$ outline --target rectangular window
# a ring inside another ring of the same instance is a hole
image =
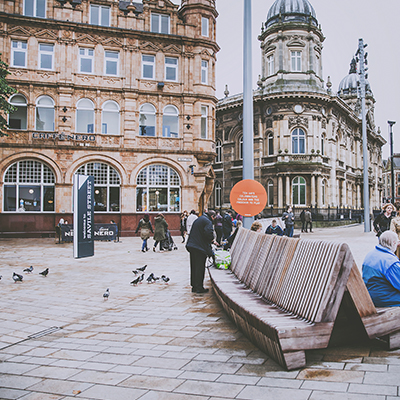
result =
[[[400,182],[400,174],[397,174],[397,180],[399,184]]]
[[[79,72],[82,73],[86,73],[90,74],[93,73],[94,52],[94,50],[93,49],[85,48],[79,48]]]
[[[110,26],[110,7],[104,6],[94,5],[90,5],[90,24],[104,26]]]
[[[205,37],[209,37],[209,19],[204,17],[202,17],[201,22],[201,35]]]
[[[53,70],[53,61],[54,45],[52,44],[45,44],[41,43],[43,44],[39,44],[39,69]]]
[[[275,73],[274,60],[274,55],[269,55],[267,59],[268,67],[268,76],[270,76],[274,74]]]
[[[157,33],[168,34],[170,33],[170,17],[169,15],[157,14],[152,13],[151,16],[151,32]]]
[[[206,106],[201,106],[201,138],[203,139],[207,139],[207,125],[208,107]]]
[[[165,80],[170,81],[177,81],[178,77],[178,60],[177,58],[165,57]]]
[[[14,67],[20,67],[25,68],[27,67],[26,63],[27,59],[27,42],[25,41],[12,41],[11,44],[11,66]]]
[[[24,0],[24,15],[27,16],[45,18],[46,14],[46,0]]]
[[[142,78],[147,79],[154,79],[155,61],[155,56],[147,55],[143,55],[142,58]]]
[[[119,52],[115,51],[105,51],[105,75],[109,75],[118,76],[119,66]]]
[[[291,71],[294,72],[301,72],[302,68],[301,67],[301,52],[299,51],[292,51],[291,54]]]
[[[204,84],[208,84],[208,61],[202,60],[201,63],[201,83]]]

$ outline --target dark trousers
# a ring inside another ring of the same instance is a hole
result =
[[[190,252],[190,267],[191,271],[190,282],[193,290],[195,291],[203,289],[203,285],[205,272],[205,264],[207,256],[202,252],[197,250],[191,249]]]
[[[222,227],[218,226],[215,227],[216,236],[216,240],[218,244],[221,244],[221,240],[223,235],[223,231]]]
[[[307,234],[308,226],[309,224],[310,228],[310,232],[312,232],[312,221],[308,221],[307,223],[306,221],[305,227],[305,231]]]

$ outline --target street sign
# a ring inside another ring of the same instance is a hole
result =
[[[238,213],[244,217],[250,217],[254,216],[258,214],[265,208],[267,201],[267,194],[264,187],[258,182],[254,180],[248,179],[240,181],[232,188],[230,195],[230,202],[233,209]]]

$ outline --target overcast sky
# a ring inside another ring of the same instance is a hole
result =
[[[397,47],[400,36],[400,0],[309,0],[316,12],[317,18],[325,38],[322,59],[324,81],[329,75],[333,84],[332,89],[336,92],[340,82],[349,72],[350,62],[357,49],[359,37],[368,44],[369,80],[376,101],[375,108],[375,124],[381,127],[382,135],[388,142],[383,149],[383,157],[387,158],[389,154],[388,126],[387,121],[392,119],[398,122],[393,128],[394,144],[394,152],[400,154],[400,53]],[[243,89],[242,67],[243,63],[243,0],[216,0],[219,16],[217,20],[217,41],[221,49],[217,56],[217,98],[224,98],[225,84],[228,84],[230,95],[242,93]],[[261,70],[261,51],[257,37],[261,31],[261,27],[274,0],[252,0],[253,48],[253,88],[257,87],[256,83]]]

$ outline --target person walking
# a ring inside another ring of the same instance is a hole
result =
[[[142,247],[141,251],[144,252],[148,251],[149,249],[147,245],[147,242],[150,237],[150,233],[153,233],[153,228],[148,214],[145,214],[142,219],[141,218],[136,229],[135,233],[136,235],[140,229],[140,235],[142,242]]]
[[[382,211],[375,219],[373,223],[374,229],[378,238],[381,234],[386,231],[390,229],[390,226],[392,217],[392,213],[395,209],[393,205],[391,203],[387,203],[382,207]]]
[[[153,252],[155,252],[157,247],[158,243],[160,243],[160,251],[164,250],[163,249],[161,243],[166,237],[166,231],[168,227],[168,224],[165,219],[162,213],[159,213],[156,217],[154,222],[155,226],[154,233],[154,240],[155,242],[153,248]]]
[[[213,257],[213,251],[211,245],[214,240],[214,233],[213,224],[216,214],[214,210],[209,210],[195,220],[191,229],[186,246],[187,251],[190,253],[190,282],[192,289],[191,289],[193,293],[205,293],[210,290],[204,287],[205,264],[207,257]]]
[[[223,219],[222,225],[223,229],[223,238],[224,240],[228,238],[231,235],[232,231],[232,224],[233,226],[232,219],[232,212],[229,210],[224,214]]]
[[[223,234],[223,218],[220,213],[221,212],[217,212],[215,218],[214,222],[215,228],[216,237],[216,241],[218,244],[218,246],[221,246],[221,241]]]
[[[308,226],[310,226],[310,233],[313,233],[312,228],[312,215],[310,209],[306,209],[305,214],[305,233],[309,232],[308,231]]]
[[[191,230],[191,228],[194,222],[198,217],[196,214],[196,212],[193,208],[187,218],[186,226],[187,230],[187,235],[189,235]]]
[[[180,223],[180,230],[182,239],[182,243],[186,242],[185,241],[185,237],[187,230],[187,220],[188,214],[186,210],[183,210],[185,211],[181,214]]]
[[[289,237],[293,237],[294,225],[294,215],[292,211],[292,207],[289,205],[288,204],[286,211],[283,213],[282,218],[282,219],[285,223],[285,235]]]
[[[300,214],[300,220],[302,225],[301,230],[301,232],[304,232],[305,228],[305,211],[304,208]]]

